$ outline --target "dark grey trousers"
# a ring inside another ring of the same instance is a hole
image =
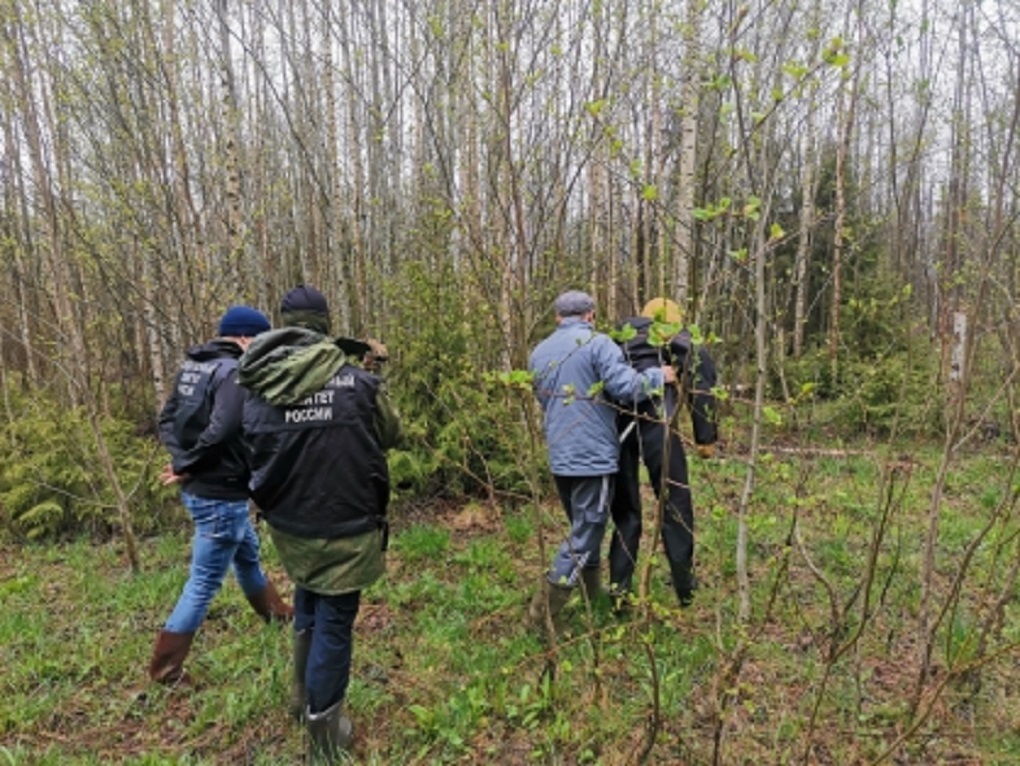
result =
[[[579,477],[554,476],[560,499],[571,526],[569,538],[560,545],[552,563],[549,575],[550,583],[575,587],[581,576],[581,569],[600,567],[600,547],[604,538],[614,486],[614,475]]]

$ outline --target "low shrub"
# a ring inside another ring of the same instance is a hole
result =
[[[0,537],[15,540],[52,540],[84,535],[105,540],[119,524],[114,492],[101,466],[95,433],[83,408],[59,407],[44,395],[8,391],[9,417],[0,427],[0,439],[7,457],[0,466]],[[135,531],[144,533],[158,529],[165,520],[159,510],[167,505],[175,493],[160,488],[152,479],[161,457],[153,440],[138,434],[135,424],[113,417],[100,417],[100,432],[111,457],[121,489],[130,498]]]

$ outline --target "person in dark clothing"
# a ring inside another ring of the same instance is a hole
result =
[[[237,361],[253,337],[271,328],[265,314],[246,306],[233,306],[220,318],[218,338],[190,348],[159,418],[160,438],[172,457],[159,477],[164,485],[180,483],[182,500],[195,524],[190,576],[174,609],[157,637],[149,666],[149,676],[160,683],[175,683],[186,677],[182,666],[196,633],[231,566],[249,603],[264,620],[290,620],[294,610],[284,603],[260,566],[259,541],[249,516],[248,493],[249,471],[241,435],[244,392],[237,384]]]
[[[251,493],[266,521],[284,567],[295,584],[294,669],[290,714],[304,721],[312,742],[313,760],[335,762],[353,741],[353,725],[342,709],[349,681],[353,647],[353,630],[362,591],[383,576],[388,532],[386,513],[389,496],[389,477],[385,451],[400,439],[400,427],[382,379],[358,365],[350,353],[367,353],[370,346],[361,343],[354,352],[348,339],[330,339],[327,301],[317,289],[302,284],[285,295],[281,309],[284,327],[258,337],[240,361],[239,380],[249,391],[244,407],[244,432],[252,453]]]
[[[621,446],[620,461],[611,513],[615,527],[610,546],[610,583],[618,604],[623,604],[631,591],[642,529],[642,512],[639,472],[642,459],[657,498],[666,492],[662,522],[662,538],[670,568],[673,587],[681,606],[687,606],[692,602],[697,583],[694,573],[694,517],[685,450],[678,432],[669,428],[678,407],[685,402],[689,408],[696,447],[702,457],[711,458],[717,438],[716,402],[712,389],[717,382],[714,362],[704,347],[694,344],[689,333],[680,329],[682,315],[679,306],[671,300],[659,298],[648,302],[639,316],[624,320],[619,327],[633,327],[633,335],[621,341],[625,357],[637,371],[669,364],[677,370],[678,387],[667,386],[663,399],[625,404],[627,411],[618,418]]]

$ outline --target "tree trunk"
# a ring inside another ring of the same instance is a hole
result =
[[[690,295],[697,295],[697,283],[691,288],[690,277],[694,270],[695,241],[694,194],[697,178],[699,115],[700,110],[701,48],[701,17],[705,6],[703,0],[687,0],[686,22],[683,28],[684,48],[682,72],[683,76],[680,89],[680,156],[677,199],[675,212],[677,221],[673,276],[674,285],[673,296],[681,306],[686,306]],[[698,311],[696,305],[691,315],[696,318]]]
[[[817,164],[815,116],[816,112],[815,104],[811,103],[808,109],[803,141],[803,170],[801,180],[801,205],[798,223],[799,229],[797,248],[794,263],[794,316],[792,332],[792,353],[795,358],[800,358],[803,352],[808,300],[810,287],[808,270],[814,237],[816,196],[817,192]],[[813,18],[820,19],[821,15],[816,4]]]

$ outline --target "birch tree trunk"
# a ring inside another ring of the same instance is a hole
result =
[[[809,109],[803,145],[804,149],[804,162],[801,182],[802,188],[802,199],[799,217],[799,233],[794,265],[794,315],[792,344],[794,357],[799,359],[803,352],[805,327],[807,319],[806,315],[810,286],[808,279],[808,267],[812,247],[815,222],[815,198],[817,187],[814,117],[814,109]]]
[[[221,61],[220,68],[223,114],[225,178],[225,195],[226,207],[225,214],[226,238],[228,246],[229,283],[239,285],[239,295],[248,292],[241,286],[249,283],[249,275],[243,266],[246,262],[241,193],[241,165],[240,156],[242,145],[240,126],[241,119],[233,61],[231,37],[229,0],[217,0],[217,11]]]
[[[341,140],[339,119],[342,112],[334,58],[333,33],[333,6],[329,3],[323,3],[319,20],[323,89],[326,127],[324,157],[326,165],[324,174],[329,180],[330,195],[326,203],[326,249],[330,255],[328,269],[331,276],[330,282],[344,283],[350,272],[345,266],[347,248],[344,181],[344,167],[341,161]],[[340,319],[340,332],[361,335],[362,327],[354,327],[348,299],[340,299],[337,308]],[[350,292],[343,290],[345,296]]]
[[[357,317],[362,317],[367,303],[366,242],[364,227],[369,213],[364,204],[364,192],[366,185],[363,144],[365,137],[360,126],[358,107],[359,99],[352,95],[347,101],[347,131],[348,151],[347,156],[351,165],[351,185],[354,191],[351,201],[350,218],[350,242],[351,272],[353,279],[352,289],[347,292],[351,303],[352,327],[357,332]],[[341,49],[343,70],[346,74],[352,93],[356,93],[354,74],[358,69],[350,14],[341,13],[342,42]]]
[[[680,306],[687,306],[689,294],[697,294],[697,286],[691,291],[690,280],[696,252],[695,223],[694,217],[696,177],[698,157],[698,140],[700,101],[701,18],[704,8],[704,0],[687,0],[686,19],[683,30],[684,48],[680,94],[680,158],[676,210],[677,230],[673,275],[674,287],[673,296]]]
[[[840,139],[836,148],[835,209],[833,232],[832,261],[832,292],[830,309],[829,344],[830,375],[833,381],[838,380],[839,360],[839,348],[841,340],[840,315],[843,297],[843,273],[845,241],[845,230],[847,214],[846,187],[847,163],[852,132],[855,94],[851,85],[851,93],[847,94],[845,88],[840,89],[838,107],[840,130]]]

